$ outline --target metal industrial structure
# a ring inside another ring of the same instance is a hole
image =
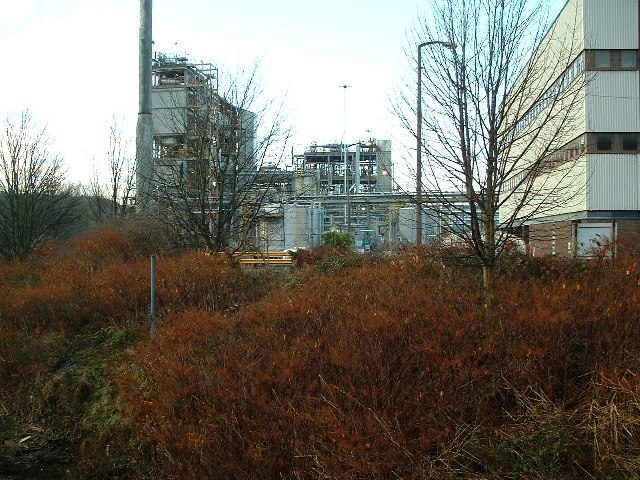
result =
[[[156,53],[152,66],[152,78],[153,162],[142,182],[148,184],[146,196],[155,210],[170,218],[179,230],[191,237],[190,243],[209,248],[241,249],[246,251],[277,252],[322,244],[322,234],[328,231],[348,232],[353,236],[358,250],[364,252],[415,241],[416,209],[414,195],[394,191],[390,140],[374,140],[322,145],[313,144],[301,154],[292,156],[291,165],[285,169],[256,164],[256,119],[254,114],[230,103],[218,93],[218,69],[210,63],[193,63],[185,56]],[[426,191],[422,200],[424,232],[423,241],[437,239],[450,232],[453,217],[439,203],[442,193],[432,196]],[[216,237],[223,229],[228,238],[221,242]],[[245,221],[243,229],[233,229]]]
[[[230,238],[226,247],[262,251],[281,251],[320,244],[323,232],[332,231],[351,232],[361,252],[396,243],[401,235],[399,228],[400,208],[412,202],[410,196],[393,193],[393,164],[391,158],[391,142],[373,140],[348,144],[312,145],[301,155],[293,156],[291,169],[256,165],[253,154],[256,142],[255,117],[252,113],[232,105],[218,94],[218,70],[211,64],[190,62],[186,56],[157,54],[153,62],[152,114],[154,131],[153,140],[154,171],[150,188],[155,207],[174,217],[176,224],[205,222],[210,226],[193,233],[199,237],[214,236],[224,221],[228,224],[251,215],[256,220],[237,238]],[[233,197],[240,193],[245,200],[242,205],[234,204]]]
[[[392,185],[393,165],[391,161],[391,142],[387,140],[371,140],[364,142],[359,142],[349,145],[338,144],[320,145],[312,144],[303,154],[294,157],[294,169],[309,180],[305,183],[310,186],[310,193],[330,195],[330,194],[387,193],[392,192]]]
[[[360,251],[367,251],[396,242],[398,235],[398,214],[400,206],[412,200],[406,195],[398,195],[393,193],[393,164],[391,160],[391,142],[387,140],[342,144],[312,145],[302,154],[294,156],[291,177],[291,188],[281,207],[267,206],[260,225],[259,247],[264,250],[277,250],[308,246],[320,245],[322,233],[329,231],[350,232],[353,236]]]
[[[154,208],[171,219],[177,230],[190,244],[213,249],[234,248],[247,242],[255,228],[255,217],[264,197],[264,182],[260,184],[256,153],[256,119],[254,113],[233,104],[218,93],[218,69],[209,63],[193,63],[185,56],[157,53],[153,60],[152,104],[154,173],[150,182]]]
[[[393,166],[390,140],[371,140],[349,144],[310,145],[302,154],[293,156],[293,169],[280,171],[282,176],[281,203],[267,205],[263,208],[258,230],[256,247],[262,251],[278,251],[320,245],[322,234],[329,231],[348,232],[353,236],[357,250],[362,252],[391,248],[416,241],[416,217],[415,196],[410,193],[402,193],[393,188]],[[423,242],[438,240],[464,226],[452,225],[460,218],[447,209],[441,198],[446,198],[451,203],[463,205],[465,199],[454,193],[449,194],[424,192],[422,213],[424,227]]]
[[[152,93],[154,136],[154,153],[156,172],[155,186],[156,190],[162,185],[168,188],[175,188],[188,179],[190,165],[200,153],[203,141],[210,151],[214,142],[209,124],[213,124],[215,104],[214,100],[217,95],[218,81],[217,69],[211,64],[205,63],[196,64],[189,62],[186,57],[173,56],[157,53],[153,63],[153,88]]]
[[[530,91],[528,97],[516,100],[527,106],[525,115],[520,118],[515,133],[524,133],[552,107],[549,100],[564,90],[574,88],[579,105],[572,113],[571,126],[563,131],[562,145],[547,158],[544,169],[534,172],[536,185],[547,182],[560,185],[561,196],[552,208],[534,209],[540,199],[534,196],[530,203],[531,207],[518,230],[535,255],[549,254],[587,257],[591,248],[623,236],[640,237],[640,100],[639,26],[640,10],[638,0],[619,0],[613,3],[600,0],[569,0],[554,22],[532,62],[537,62],[546,77],[537,91]],[[506,186],[509,190],[516,188],[530,171],[514,171]],[[568,61],[563,67],[551,68],[547,65],[559,65],[554,59],[567,57]],[[506,204],[499,214],[509,216],[514,205]],[[555,125],[551,122],[540,131],[552,131]],[[566,108],[566,103],[555,108]]]

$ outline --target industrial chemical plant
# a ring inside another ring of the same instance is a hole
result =
[[[153,209],[173,218],[178,226],[187,217],[190,225],[203,224],[190,235],[215,237],[223,228],[229,235],[227,248],[261,251],[281,251],[320,245],[324,232],[333,231],[351,234],[359,251],[364,252],[389,248],[415,241],[415,209],[413,195],[399,191],[395,185],[391,141],[371,139],[350,143],[312,144],[303,153],[293,154],[290,162],[285,166],[261,164],[256,159],[256,118],[253,113],[233,104],[218,93],[218,69],[211,64],[190,62],[186,56],[155,54],[152,69],[153,168],[147,174],[151,179],[149,191]],[[427,199],[423,222],[425,241],[440,236],[451,221]],[[242,229],[230,229],[231,224],[236,226],[246,220]],[[235,202],[240,196],[247,201]]]

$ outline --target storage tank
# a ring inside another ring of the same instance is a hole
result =
[[[322,232],[322,217],[320,209],[316,206],[308,205],[286,205],[284,212],[284,240],[285,250],[293,250],[299,248],[306,248],[319,245]]]

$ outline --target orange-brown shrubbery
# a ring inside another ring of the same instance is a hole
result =
[[[380,265],[367,265],[330,275],[321,273],[294,290],[279,292],[229,317],[193,310],[174,315],[153,341],[140,345],[121,384],[142,453],[171,478],[211,479],[216,478],[585,478],[617,478],[638,473],[640,418],[637,376],[640,371],[639,287],[628,273],[634,258],[585,263],[519,258],[505,262],[497,290],[497,331],[487,329],[482,319],[481,296],[473,273],[411,254]]]
[[[128,457],[124,456],[116,463],[108,452],[117,445],[126,446],[128,428],[122,417],[114,378],[125,360],[124,349],[148,333],[150,276],[149,245],[141,245],[139,232],[117,231],[104,229],[76,239],[63,248],[48,247],[21,263],[0,263],[0,430],[0,477],[48,468],[48,478],[58,478],[62,475],[55,465],[63,464],[62,471],[72,470],[74,478],[120,478]],[[247,275],[226,255],[209,255],[199,252],[176,252],[157,258],[157,309],[161,322],[165,316],[191,309],[207,312],[231,310],[267,292],[272,277]]]
[[[51,333],[70,335],[95,331],[107,327],[130,328],[145,325],[149,309],[150,269],[148,257],[141,257],[130,240],[122,234],[107,230],[101,230],[74,240],[66,250],[48,249],[20,264],[6,263],[0,265],[0,341],[0,375],[14,370],[21,359],[29,360],[20,353],[23,346]],[[157,264],[157,299],[160,316],[192,308],[205,311],[222,310],[241,304],[266,291],[269,284],[243,274],[230,259],[222,255],[211,256],[200,252],[181,252],[171,256],[159,257]]]
[[[148,257],[140,257],[129,239],[121,234],[108,230],[101,230],[89,235],[76,239],[67,251],[36,256],[22,264],[5,264],[0,267],[0,278],[3,288],[0,298],[0,316],[5,326],[39,328],[76,329],[93,321],[117,318],[130,320],[145,314],[149,311],[150,270]],[[189,308],[198,308],[206,310],[224,309],[251,298],[250,292],[259,284],[246,277],[225,255],[210,255],[200,252],[184,252],[160,258],[157,264],[157,290],[160,311],[174,312]]]
[[[361,263],[361,256],[351,249],[340,246],[325,246],[323,245],[299,250],[291,253],[297,267],[301,267],[307,265],[317,267],[322,270],[328,271],[337,270],[349,266],[354,266]]]
[[[485,322],[477,271],[432,257],[426,250],[371,261],[318,253],[299,274],[282,272],[282,287],[276,287],[272,274],[247,274],[226,257],[187,251],[158,257],[157,288],[161,321],[154,339],[148,339],[149,259],[127,235],[106,230],[78,239],[64,251],[49,249],[21,264],[0,264],[0,407],[9,420],[0,424],[0,459],[13,455],[12,468],[33,457],[30,468],[38,468],[38,445],[74,445],[75,461],[65,465],[77,478],[290,479],[594,478],[612,480],[640,476],[640,316],[639,255],[629,253],[612,260],[601,256],[589,262],[507,256],[501,263],[496,284],[495,319]],[[0,460],[0,476],[11,471]]]

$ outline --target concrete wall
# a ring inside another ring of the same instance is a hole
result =
[[[525,195],[517,191],[503,192],[502,197],[504,204],[500,211],[500,222],[505,222],[514,215],[520,220],[516,221],[516,225],[523,221],[528,221],[547,218],[553,216],[571,214],[586,210],[587,206],[586,181],[587,183],[586,160],[584,156],[559,166],[548,172],[540,175],[534,180],[530,191]]]
[[[624,219],[609,217],[607,218],[594,218],[584,219],[576,222],[570,221],[561,221],[534,225],[530,225],[528,231],[528,239],[530,246],[530,253],[535,256],[557,255],[563,257],[588,257],[594,248],[605,245],[606,241],[624,241],[615,247],[617,252],[628,246],[632,246],[640,241],[640,219]]]
[[[617,228],[617,235],[618,239],[626,241],[633,243],[640,242],[640,220],[631,219],[627,220],[616,220]]]

